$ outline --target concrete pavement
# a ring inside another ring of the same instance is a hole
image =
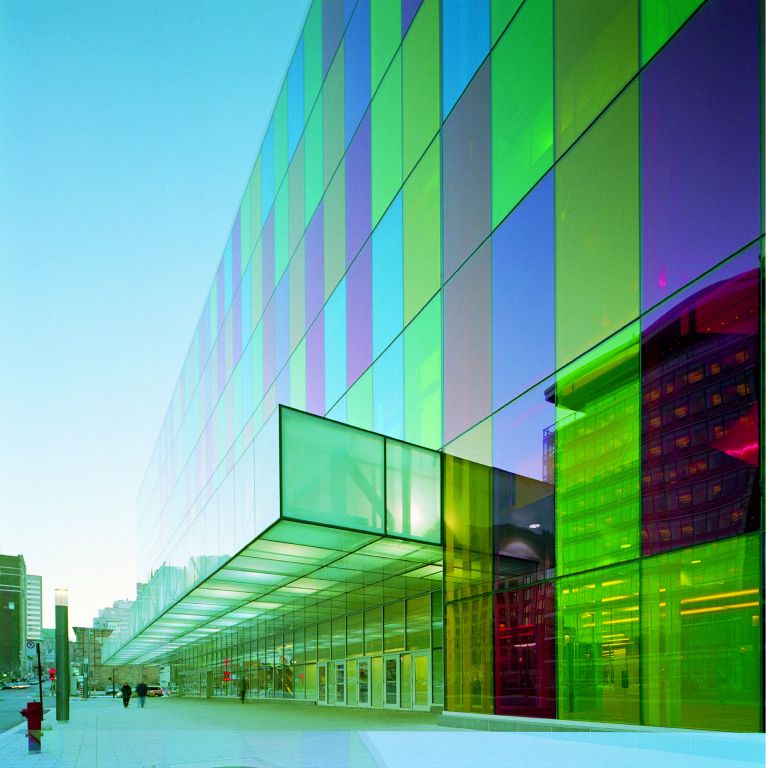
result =
[[[56,723],[51,712],[52,731],[45,731],[42,754],[28,754],[23,727],[0,736],[0,767],[9,768],[251,768],[475,768],[532,765],[536,768],[591,768],[595,765],[625,768],[753,768],[764,765],[764,740],[762,735],[635,733],[513,733],[481,732],[437,727],[434,714],[321,707],[306,704],[254,702],[244,705],[232,700],[150,699],[142,711],[134,699],[126,711],[120,702],[105,697],[84,701],[72,699],[70,723]]]

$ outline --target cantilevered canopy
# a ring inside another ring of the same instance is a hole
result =
[[[280,518],[231,559],[138,631],[105,646],[104,664],[149,663],[203,637],[254,619],[282,618],[299,626],[303,608],[315,607],[318,620],[330,616],[338,601],[343,600],[347,614],[432,589],[442,580],[441,513],[441,466],[439,453],[282,407],[279,417],[279,474],[272,480],[280,490]]]

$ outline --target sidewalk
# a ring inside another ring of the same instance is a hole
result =
[[[590,768],[597,766],[621,768],[755,768],[764,764],[764,738],[758,735],[688,734],[543,733],[497,733],[438,728],[435,714],[334,708],[292,703],[247,703],[185,699],[149,699],[143,711],[134,699],[126,711],[120,702],[105,697],[86,701],[72,700],[69,723],[56,723],[53,711],[47,718],[53,729],[44,733],[42,754],[27,754],[25,730],[20,727],[0,736],[0,767],[5,768],[243,768],[497,768],[516,765],[533,765],[537,768]]]

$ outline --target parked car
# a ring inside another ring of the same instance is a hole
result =
[[[147,696],[152,697],[159,697],[164,696],[164,691],[161,686],[147,685]]]

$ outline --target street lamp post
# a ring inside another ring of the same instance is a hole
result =
[[[55,588],[55,628],[56,650],[56,671],[57,675],[56,696],[56,721],[69,721],[69,702],[70,684],[68,626],[68,590],[63,588]]]

